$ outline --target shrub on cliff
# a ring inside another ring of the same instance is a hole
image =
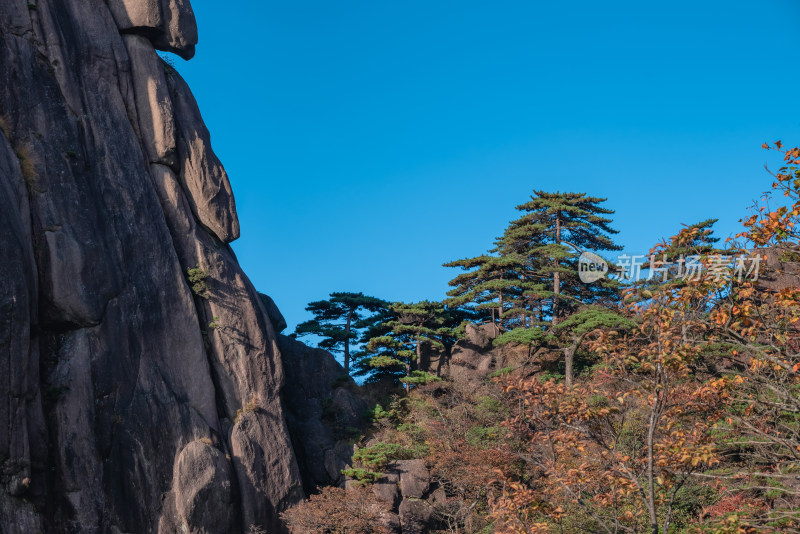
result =
[[[382,516],[388,512],[387,505],[377,500],[370,488],[357,487],[346,490],[335,487],[327,487],[319,494],[311,496],[308,500],[285,512],[281,516],[292,534],[389,534],[390,530],[381,523]]]

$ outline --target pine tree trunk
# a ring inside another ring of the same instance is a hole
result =
[[[499,293],[499,306],[498,310],[499,326],[500,329],[504,329],[503,322],[502,313],[503,315],[503,294],[501,290]]]
[[[564,350],[565,356],[565,384],[567,388],[571,388],[573,384],[574,378],[574,358],[578,345],[574,344]]]
[[[533,321],[536,313],[535,304],[534,300],[533,295],[529,295],[528,300],[530,308],[530,323],[529,328],[533,326]]]
[[[422,362],[421,349],[421,341],[419,336],[417,336],[416,341],[416,367],[418,370],[422,370],[421,367]]]
[[[350,336],[352,316],[354,313],[350,312],[347,317],[346,326],[346,335],[344,343],[344,370],[349,377],[350,363]]]
[[[649,419],[647,439],[647,459],[648,493],[646,501],[651,523],[651,530],[652,534],[659,534],[658,517],[656,508],[655,493],[655,472],[654,468],[655,462],[654,453],[655,431],[660,414],[660,394],[656,393],[651,409],[651,413]]]
[[[558,325],[560,286],[560,273],[556,270],[553,274],[553,295],[552,318],[552,326]],[[556,230],[555,241],[558,246],[561,242],[561,225],[560,214],[556,214]],[[559,262],[557,258],[554,263],[557,270],[559,266]]]

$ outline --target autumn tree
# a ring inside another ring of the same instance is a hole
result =
[[[295,332],[297,336],[315,335],[320,337],[319,347],[334,352],[342,352],[344,356],[344,367],[346,372],[350,374],[351,345],[359,340],[359,334],[354,326],[360,321],[364,319],[368,312],[376,313],[386,306],[386,301],[359,293],[338,292],[330,294],[330,299],[308,303],[306,310],[313,314],[314,318],[298,325]]]
[[[507,388],[525,401],[507,424],[529,439],[523,458],[543,474],[536,484],[508,477],[492,504],[499,532],[539,532],[566,531],[667,533],[672,531],[728,533],[800,532],[800,492],[795,483],[800,467],[800,431],[798,426],[800,378],[800,339],[796,325],[800,320],[800,289],[797,274],[787,278],[785,272],[799,273],[796,252],[800,246],[800,169],[800,149],[782,151],[787,164],[776,173],[774,189],[782,195],[767,198],[750,218],[722,264],[707,221],[684,228],[678,235],[654,248],[653,253],[675,260],[690,252],[699,256],[703,276],[684,279],[678,284],[631,286],[624,314],[637,325],[623,330],[607,324],[589,334],[589,346],[605,359],[603,368],[569,390],[566,385],[529,380],[508,380]],[[760,281],[736,275],[745,261],[757,263],[771,256],[770,270],[784,272],[783,278]],[[748,244],[758,247],[746,260],[733,255],[746,251]],[[686,493],[698,496],[687,509]]]
[[[390,529],[381,521],[390,510],[385,503],[377,499],[370,488],[357,486],[352,488],[325,487],[320,493],[280,514],[292,534],[390,534]]]
[[[663,294],[651,297],[648,307],[628,310],[628,317],[639,317],[640,324],[593,308],[575,314],[561,324],[574,344],[587,335],[592,335],[591,347],[604,357],[604,373],[571,387],[551,381],[544,383],[535,378],[510,380],[507,389],[520,397],[519,409],[507,424],[530,443],[524,450],[524,459],[543,476],[541,485],[531,486],[512,479],[494,503],[497,517],[509,526],[508,532],[529,532],[531,525],[546,533],[550,524],[566,531],[670,533],[676,499],[681,489],[692,483],[694,474],[707,470],[719,461],[713,442],[714,425],[720,418],[725,399],[719,387],[709,386],[693,378],[693,366],[701,351],[698,344],[705,337],[701,310],[682,307],[691,292],[679,296],[665,289]]]

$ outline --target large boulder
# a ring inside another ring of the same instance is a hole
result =
[[[495,347],[494,341],[500,334],[498,327],[490,324],[467,325],[465,338],[457,342],[453,347],[451,360],[446,374],[455,381],[470,387],[484,381],[491,373],[504,369],[518,369],[524,376],[554,370],[563,358],[563,353],[558,350],[552,350],[542,347],[532,347],[512,342]]]
[[[136,35],[124,35],[124,41],[130,57],[138,122],[139,133],[145,148],[145,152],[151,163],[158,163],[173,167],[177,165],[174,112],[162,60],[158,56],[151,44],[146,38]]]
[[[175,113],[177,153],[180,167],[179,171],[180,181],[186,192],[187,198],[194,214],[200,224],[210,231],[224,244],[238,239],[240,231],[235,202],[227,173],[211,147],[210,134],[204,123],[195,99],[185,81],[173,69],[167,77]]]
[[[198,33],[194,13],[188,0],[108,0],[108,6],[120,30],[126,33],[134,33],[142,35],[150,39],[155,47],[160,50],[173,52],[185,59],[191,59],[195,54],[195,47],[198,42]]]
[[[448,371],[450,376],[454,379],[469,382],[477,382],[483,379],[493,366],[492,342],[499,334],[497,328],[492,324],[475,325],[471,324],[467,326],[465,338],[457,342],[453,348]]]
[[[415,499],[406,499],[399,505],[398,514],[402,530],[402,534],[424,534],[430,531],[430,524],[433,513],[432,507],[427,501]]]
[[[263,305],[269,319],[276,334],[283,332],[287,327],[287,323],[282,313],[274,301],[270,296],[260,293],[259,294]]]
[[[234,475],[230,464],[220,450],[212,446],[210,438],[190,442],[181,452],[175,465],[175,492],[176,508],[185,530],[194,534],[213,534],[225,532],[234,532],[240,528],[236,505]]]
[[[430,474],[425,464],[424,460],[418,459],[395,462],[395,468],[400,474],[400,490],[403,497],[407,499],[422,499],[428,492],[430,485]]]
[[[745,270],[753,269],[746,278],[743,273],[743,279],[751,280],[757,278],[757,288],[773,291],[780,291],[787,288],[800,286],[800,261],[797,261],[800,256],[800,251],[795,247],[787,246],[780,248],[776,247],[754,251],[745,262]]]

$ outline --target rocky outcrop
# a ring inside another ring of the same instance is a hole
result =
[[[185,59],[191,59],[195,53],[195,47],[198,42],[198,33],[194,15],[189,0],[108,0],[108,6],[112,13],[118,27],[122,32],[142,35],[148,38],[156,49],[173,52]]]
[[[376,498],[387,505],[391,511],[385,518],[384,523],[389,530],[401,534],[421,534],[429,531],[435,524],[434,506],[442,496],[442,491],[431,483],[430,474],[423,460],[415,460],[401,460],[393,462],[388,465],[382,478],[378,479],[372,486],[372,490]]]
[[[564,356],[560,351],[551,351],[544,347],[538,348],[533,352],[528,346],[512,343],[496,347],[493,342],[499,336],[499,330],[493,324],[469,324],[466,328],[465,338],[456,343],[452,350],[452,354],[445,374],[454,381],[475,384],[484,381],[491,373],[505,369],[516,369],[524,376],[555,369]]]
[[[284,390],[284,396],[288,410],[288,424],[303,476],[305,490],[309,493],[314,492],[321,486],[344,485],[345,479],[341,471],[349,466],[354,451],[350,439],[364,428],[368,404],[354,393],[355,383],[348,377],[343,368],[327,351],[311,348],[291,338],[280,335],[279,346],[284,359],[287,386]]]
[[[240,235],[235,205],[227,175],[211,149],[210,137],[187,85],[155,52],[160,49],[191,58],[198,37],[188,0],[5,0],[0,5],[0,248],[0,466],[0,530],[5,534],[40,532],[136,533],[281,531],[279,512],[303,497],[301,474],[287,424],[287,404],[302,401],[284,390],[287,373],[276,336],[276,310],[269,310],[241,269],[228,243]],[[294,419],[308,419],[305,404],[288,406]],[[318,460],[316,449],[307,445],[300,456],[310,465]],[[334,443],[331,471],[340,464]],[[312,363],[301,371],[315,377]]]
[[[274,332],[278,334],[284,331],[287,327],[287,322],[274,301],[270,296],[260,293],[259,294],[263,305],[267,313],[269,319],[273,327]],[[333,360],[332,354],[328,359]]]
[[[782,290],[800,285],[800,250],[796,247],[787,244],[777,247],[754,250],[746,262],[746,269],[753,269],[747,276],[742,277],[748,280],[756,280],[756,287],[762,290],[778,292]]]

